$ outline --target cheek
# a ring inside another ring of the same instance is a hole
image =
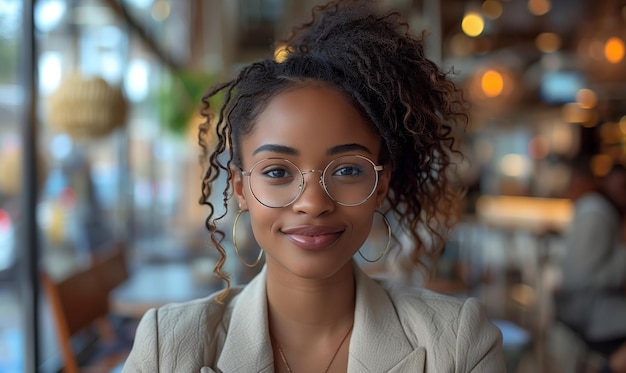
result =
[[[352,223],[352,234],[349,239],[352,240],[357,247],[357,249],[368,239],[373,223],[373,212],[367,211],[360,211],[360,213],[351,214],[349,218]]]
[[[273,232],[272,231],[274,222],[278,221],[278,217],[273,209],[265,208],[267,207],[251,206],[249,204],[250,222],[252,231],[256,240],[261,247],[265,247]]]

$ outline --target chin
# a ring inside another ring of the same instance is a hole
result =
[[[347,267],[352,268],[352,258],[341,265],[335,260],[329,262],[327,261],[317,261],[305,260],[296,262],[286,263],[283,266],[291,273],[301,278],[312,280],[323,280],[328,279],[338,274]]]

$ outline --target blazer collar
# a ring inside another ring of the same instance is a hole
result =
[[[356,301],[353,332],[350,340],[348,372],[401,372],[408,367],[414,372],[422,372],[425,360],[425,350],[421,348],[415,349],[408,340],[396,313],[395,307],[384,289],[376,281],[371,279],[355,264]],[[217,362],[217,369],[226,372],[242,371],[251,372],[273,372],[273,354],[271,346],[268,325],[266,291],[266,271],[265,266],[261,271],[245,288],[237,297],[233,310],[222,352]]]
[[[425,350],[421,348],[416,350],[409,341],[397,316],[396,310],[388,294],[379,283],[368,276],[355,264],[356,298],[354,329],[350,343],[349,372],[401,372],[405,371],[422,372],[425,359]]]
[[[266,293],[266,270],[264,266],[261,271],[241,292],[236,298],[231,318],[227,327],[227,334],[222,351],[217,362],[217,368],[223,372],[273,372],[273,352],[271,347],[268,324]]]

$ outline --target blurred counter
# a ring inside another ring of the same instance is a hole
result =
[[[557,232],[561,232],[568,226],[573,214],[573,202],[569,199],[545,198],[529,197],[507,196],[484,196],[479,197],[476,204],[477,217],[480,221],[488,225],[500,228],[526,230],[534,233]]]

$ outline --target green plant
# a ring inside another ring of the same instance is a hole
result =
[[[159,92],[158,97],[159,115],[165,127],[175,134],[182,135],[187,131],[191,119],[196,115],[201,106],[201,99],[203,95],[213,82],[213,76],[201,72],[193,71],[179,71],[171,74],[169,79],[165,79],[165,83]]]

